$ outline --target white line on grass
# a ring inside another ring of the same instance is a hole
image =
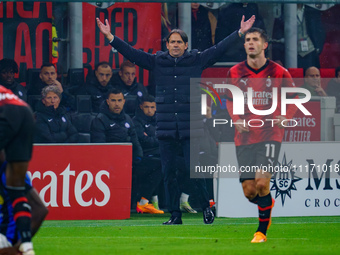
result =
[[[60,239],[64,238],[69,239],[69,238],[76,239],[87,239],[85,238],[94,239],[164,239],[181,239],[190,240],[188,239],[197,240],[219,240],[223,239],[238,240],[242,240],[246,239],[246,240],[250,239],[248,237],[242,238],[238,238],[232,237],[228,238],[220,237],[189,237],[191,236],[185,237],[180,237],[178,236],[174,237],[146,236],[135,236],[137,237],[129,236],[115,236],[111,237],[103,236],[95,236],[87,237],[81,236],[83,237],[76,236],[70,237],[72,236],[63,237],[57,236],[59,237],[50,236],[52,237],[43,237],[39,236],[39,239]],[[269,239],[288,240],[309,240],[311,239],[305,238],[271,238]]]

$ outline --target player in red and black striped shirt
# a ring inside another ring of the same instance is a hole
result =
[[[22,243],[19,248],[19,251],[24,255],[34,255],[33,246],[31,240],[31,211],[26,197],[25,184],[25,177],[28,167],[28,163],[31,159],[32,151],[34,128],[34,118],[31,110],[28,105],[9,90],[0,85],[0,154],[2,154],[4,149],[6,159],[8,163],[6,169],[6,189],[13,208],[13,215],[17,230]]]
[[[249,201],[258,205],[259,213],[259,226],[251,243],[266,242],[266,232],[270,225],[271,217],[271,212],[274,202],[270,193],[270,187],[271,171],[265,171],[276,164],[284,132],[285,120],[292,118],[297,108],[293,105],[289,105],[285,116],[281,116],[281,87],[295,87],[289,72],[286,69],[272,61],[266,59],[265,55],[265,51],[268,46],[267,37],[263,30],[256,28],[251,28],[246,32],[244,45],[247,55],[247,60],[234,66],[229,70],[228,77],[228,83],[236,86],[242,90],[245,99],[244,108],[244,115],[234,115],[233,100],[240,100],[240,98],[233,98],[230,90],[228,93],[227,107],[233,122],[241,123],[235,125],[235,142],[238,162],[240,169],[240,178],[245,196],[247,197]],[[273,113],[269,113],[272,108],[273,102],[273,98],[277,98],[277,105]],[[250,105],[246,99],[250,97],[248,88],[252,88],[252,99]],[[267,115],[254,114],[255,110],[268,111]],[[272,92],[277,89],[277,96]],[[296,95],[288,95],[292,98]],[[247,172],[252,168],[253,171]]]

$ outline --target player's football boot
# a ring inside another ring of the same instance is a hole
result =
[[[137,204],[137,205],[136,209],[137,213],[141,213],[144,214],[142,213],[157,214],[164,214],[164,211],[160,210],[157,210],[152,204],[148,203],[144,205],[140,205],[138,201]]]
[[[271,225],[272,221],[272,216],[271,218],[272,211],[271,209],[271,211],[269,221],[267,228],[267,231]],[[272,200],[272,210],[274,206],[275,205],[275,201],[273,197]]]
[[[22,243],[19,247],[19,251],[22,252],[19,254],[26,255],[35,255],[35,253],[33,249],[33,246],[31,242],[26,242]]]
[[[213,212],[210,207],[209,205],[208,207],[203,210],[203,219],[205,224],[212,224],[214,220],[215,216]]]
[[[190,213],[195,214],[198,212],[192,208],[188,202],[184,202],[180,204],[180,210],[183,211]]]
[[[251,243],[259,243],[266,242],[267,240],[266,236],[261,232],[257,232],[254,234],[254,238],[251,241]]]

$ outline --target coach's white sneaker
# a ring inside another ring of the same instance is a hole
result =
[[[33,249],[33,245],[32,242],[25,242],[21,244],[19,248],[19,250],[22,254],[23,255],[35,255],[35,253]]]

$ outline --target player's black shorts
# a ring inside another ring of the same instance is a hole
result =
[[[0,107],[0,150],[4,149],[6,156],[6,160],[10,162],[15,161],[30,161],[32,154],[32,150],[34,130],[34,125],[35,121],[31,109],[28,107],[16,105],[6,105]]]
[[[281,143],[274,141],[270,141],[266,142],[262,142],[254,144],[237,146],[236,149],[237,158],[239,166],[240,176],[240,183],[246,180],[250,180],[255,179],[255,174],[257,170],[261,169],[268,172],[273,173],[273,166],[276,166],[278,159]]]

